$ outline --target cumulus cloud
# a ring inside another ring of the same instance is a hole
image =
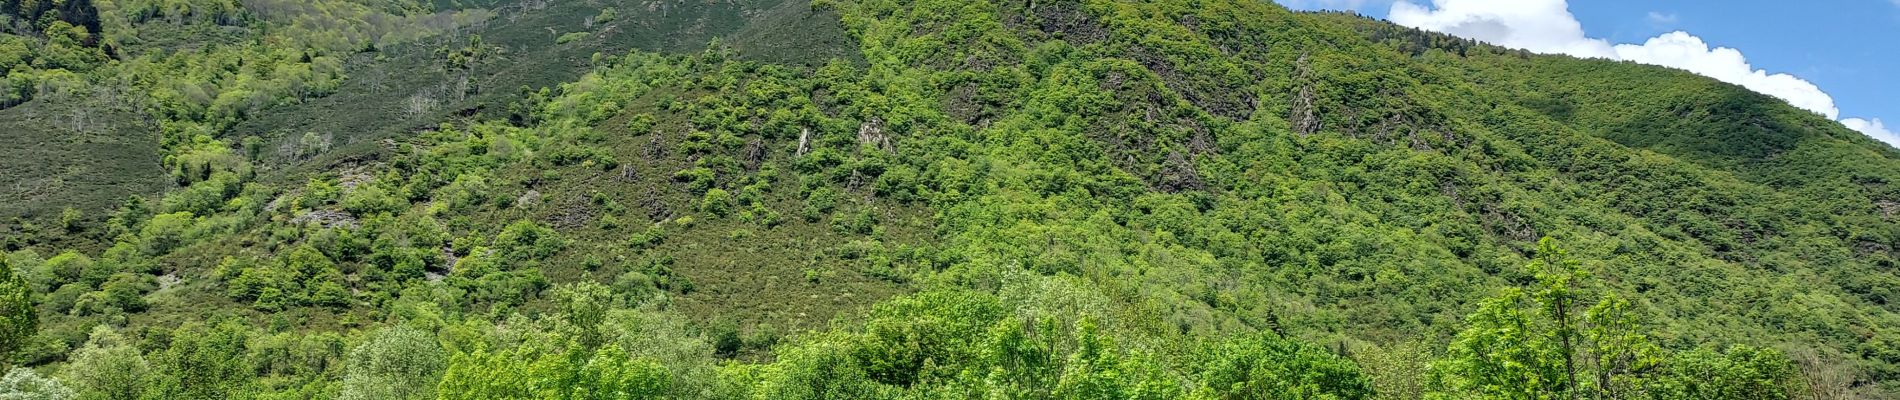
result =
[[[1850,118],[1840,121],[1845,125],[1854,130],[1859,131],[1871,137],[1896,147],[1900,147],[1900,135],[1888,129],[1880,119],[1865,120],[1858,118]]]
[[[1568,7],[1566,0],[1431,0],[1430,6],[1401,1],[1393,5],[1388,17],[1394,23],[1483,41],[1502,46],[1542,53],[1565,54],[1580,57],[1619,60],[1677,68],[1741,86],[1784,100],[1797,107],[1815,112],[1832,119],[1839,118],[1839,111],[1831,97],[1817,86],[1796,76],[1755,69],[1740,51],[1732,48],[1711,46],[1699,37],[1680,31],[1663,34],[1639,44],[1611,44],[1606,40],[1588,37]],[[1850,119],[1842,123],[1892,144],[1892,134],[1876,121]],[[1651,12],[1648,18],[1653,22],[1663,17],[1673,22],[1675,16]]]
[[[1675,31],[1649,39],[1643,44],[1618,44],[1614,48],[1618,59],[1681,69],[1745,87],[1755,91],[1783,99],[1797,107],[1817,112],[1835,120],[1839,113],[1832,98],[1812,83],[1785,73],[1771,74],[1764,70],[1754,69],[1739,50],[1722,47],[1712,48],[1700,38],[1682,31]]]
[[[1606,41],[1586,37],[1580,24],[1568,10],[1567,3],[1562,0],[1433,0],[1431,8],[1408,1],[1400,1],[1392,6],[1388,18],[1397,24],[1475,39],[1503,46],[1545,53],[1560,53],[1581,57],[1614,58],[1613,47]]]

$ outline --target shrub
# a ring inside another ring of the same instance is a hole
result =
[[[68,283],[81,282],[87,286],[95,286],[105,281],[113,271],[109,270],[109,266],[102,267],[91,258],[82,253],[68,250],[57,255],[41,264],[40,271],[34,275],[48,281],[40,283],[48,287],[58,287]]]
[[[41,376],[29,368],[11,368],[4,376],[0,376],[0,400],[69,400],[77,398],[77,394],[57,380]]]
[[[725,357],[731,357],[736,355],[738,351],[742,349],[743,343],[739,329],[736,323],[729,320],[722,320],[713,325],[710,335],[713,341],[713,345],[716,353]]]
[[[839,201],[839,194],[834,190],[827,186],[822,186],[809,192],[805,198],[806,205],[803,211],[804,218],[809,222],[815,222],[821,219],[825,215],[830,213],[836,209]]]
[[[655,118],[650,114],[643,113],[637,114],[629,118],[628,126],[629,132],[637,135],[641,135],[651,133],[657,124]]]
[[[169,252],[184,243],[187,239],[187,232],[196,223],[196,218],[191,212],[176,212],[178,213],[163,214],[156,216],[141,229],[139,236],[141,240],[142,248],[147,255],[161,255]]]
[[[521,220],[507,226],[496,238],[495,244],[505,258],[516,261],[545,259],[563,250],[567,244],[560,234],[550,228],[528,220]]]
[[[702,200],[699,207],[701,211],[715,217],[723,217],[729,214],[732,210],[734,206],[732,197],[726,190],[714,188],[707,191]]]
[[[156,289],[156,284],[150,276],[128,273],[120,273],[114,275],[101,289],[107,305],[114,308],[128,312],[139,312],[146,309],[147,304],[142,296],[147,292]]]
[[[574,32],[570,33],[564,34],[555,39],[557,44],[566,44],[587,38],[592,33],[586,32]]]
[[[429,333],[402,324],[373,331],[363,343],[350,351],[344,365],[345,375],[339,399],[420,399],[433,398],[435,384],[446,366],[447,356],[435,337]]]
[[[635,233],[629,239],[628,246],[638,249],[648,249],[660,245],[666,240],[667,234],[664,228],[663,224],[656,223],[649,226],[645,230]]]
[[[364,184],[359,186],[344,196],[342,203],[344,209],[358,216],[364,216],[382,213],[392,213],[397,212],[408,205],[406,201],[392,195],[380,185]]]
[[[712,188],[715,180],[716,174],[712,169],[704,167],[696,167],[676,172],[673,177],[674,181],[685,183],[689,190],[694,193],[704,193]]]

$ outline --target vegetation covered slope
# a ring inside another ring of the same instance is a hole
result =
[[[338,47],[334,87],[374,88],[376,68],[423,69],[430,75],[393,94],[330,90],[237,113],[158,99],[141,111],[168,132],[158,149],[176,190],[128,201],[103,221],[78,212],[15,229],[0,292],[0,318],[21,329],[0,332],[11,370],[0,391],[99,398],[1322,398],[1879,398],[1900,392],[1900,319],[1894,305],[1895,151],[1826,120],[1740,88],[1661,68],[1524,54],[1341,14],[1302,14],[1257,1],[860,1],[733,5],[732,34],[691,52],[655,53],[606,29],[525,38],[545,20],[488,20],[490,35],[435,31],[436,50],[361,52],[369,40]],[[504,92],[482,88],[550,80],[492,72],[584,52],[591,43],[630,43],[578,62],[590,71],[554,88]],[[667,21],[673,2],[556,5],[558,21]],[[347,109],[394,100],[424,107]],[[413,4],[417,16],[457,7]],[[539,39],[555,50],[517,50]]]

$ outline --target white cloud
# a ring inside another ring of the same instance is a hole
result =
[[[1388,18],[1398,24],[1475,39],[1507,47],[1518,48],[1544,53],[1562,53],[1580,57],[1611,58],[1615,55],[1608,41],[1586,37],[1580,24],[1568,10],[1563,0],[1432,0],[1432,7],[1421,6],[1408,1],[1400,1],[1392,6]]]
[[[1672,25],[1679,22],[1679,16],[1673,13],[1668,14],[1652,11],[1647,14],[1647,19],[1653,26],[1665,26]],[[1892,0],[1895,1],[1900,1],[1900,0]]]
[[[1796,107],[1814,111],[1834,120],[1840,116],[1832,98],[1812,83],[1785,73],[1771,74],[1764,70],[1754,69],[1739,50],[1723,47],[1712,48],[1700,38],[1682,31],[1675,31],[1652,38],[1641,44],[1619,44],[1614,47],[1618,59],[1677,68],[1742,86],[1758,92],[1786,100]]]
[[[1431,0],[1430,7],[1402,0],[1392,6],[1388,18],[1397,24],[1470,38],[1502,46],[1542,53],[1566,54],[1579,57],[1612,59],[1677,68],[1745,87],[1784,100],[1797,107],[1815,112],[1832,119],[1839,118],[1839,111],[1831,97],[1817,86],[1796,76],[1755,69],[1738,49],[1713,47],[1700,38],[1686,32],[1678,31],[1657,36],[1639,44],[1611,44],[1606,40],[1588,37],[1568,7],[1566,0]],[[1889,143],[1894,136],[1876,121],[1849,119],[1842,123]],[[1648,18],[1653,22],[1663,18],[1674,22],[1676,16],[1651,12]],[[1900,0],[1890,0],[1899,6]]]
[[[1888,129],[1880,119],[1866,120],[1858,118],[1850,118],[1840,121],[1845,125],[1854,130],[1859,131],[1871,137],[1896,147],[1900,147],[1900,135]]]

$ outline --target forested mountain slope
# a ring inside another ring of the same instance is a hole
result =
[[[1256,0],[824,1],[597,1],[476,4],[333,0],[308,3],[186,1],[144,4],[8,2],[0,62],[9,72],[0,123],[20,127],[8,148],[8,249],[0,277],[1,393],[106,398],[1878,398],[1900,395],[1900,305],[1894,305],[1900,152],[1822,118],[1746,89],[1659,67],[1527,54],[1344,14],[1298,13]],[[45,124],[79,114],[111,122]]]

